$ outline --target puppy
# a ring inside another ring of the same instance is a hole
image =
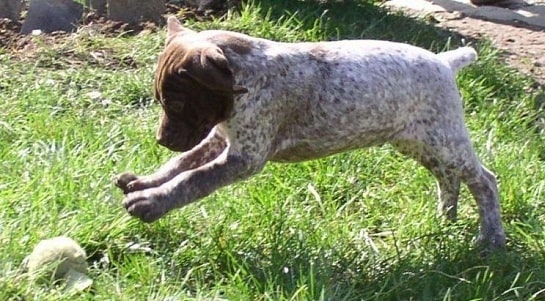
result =
[[[146,222],[155,221],[171,210],[184,206],[208,195],[217,189],[258,173],[268,161],[293,162],[314,159],[349,150],[388,143],[407,156],[418,161],[436,177],[439,190],[439,211],[450,219],[455,219],[460,184],[465,183],[476,200],[480,217],[479,242],[490,248],[501,248],[506,243],[501,221],[499,199],[495,176],[481,164],[474,151],[464,121],[462,102],[455,81],[455,72],[476,59],[476,52],[470,46],[438,54],[409,45],[384,41],[360,40],[308,43],[281,43],[228,31],[215,30],[196,32],[182,26],[175,17],[169,17],[165,49],[160,56],[155,76],[155,96],[163,108],[157,139],[159,144],[181,153],[151,175],[141,176],[126,172],[117,177],[116,183],[125,193],[124,205],[130,214]]]

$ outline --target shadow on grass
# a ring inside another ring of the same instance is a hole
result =
[[[357,1],[353,0],[337,1],[307,1],[285,0],[254,0],[255,4],[261,7],[261,12],[268,15],[272,20],[284,18],[288,15],[296,15],[297,19],[301,21],[301,30],[311,29],[315,26],[316,20],[322,20],[325,27],[326,35],[331,39],[378,39],[410,43],[431,50],[442,50],[445,44],[450,43],[454,46],[461,45],[464,39],[469,42],[468,38],[456,33],[437,27],[422,20],[410,17],[399,12],[391,12],[386,9],[375,4],[371,1]]]
[[[541,253],[531,255],[523,250],[529,246],[522,245],[510,246],[508,251],[501,251],[483,257],[473,247],[471,234],[475,230],[459,225],[449,226],[442,232],[409,241],[389,242],[397,246],[394,254],[383,254],[361,246],[366,244],[340,238],[331,245],[321,245],[316,243],[308,229],[301,229],[306,239],[301,239],[301,231],[283,232],[288,225],[274,227],[268,231],[260,241],[239,236],[226,225],[215,224],[206,229],[196,225],[185,224],[175,231],[166,224],[152,229],[143,226],[137,240],[150,242],[149,247],[155,251],[147,255],[151,261],[163,261],[169,278],[183,280],[184,290],[202,293],[203,288],[212,290],[226,284],[231,288],[241,289],[252,297],[257,299],[267,296],[280,300],[375,300],[528,300],[534,294],[540,295],[545,274],[540,266],[544,259]],[[119,253],[113,261],[122,261],[127,254]],[[228,299],[235,297],[238,291],[225,292]]]
[[[428,261],[417,255],[408,254],[404,258],[396,260],[379,275],[363,281],[355,281],[356,285],[355,289],[364,299],[387,300],[511,300],[527,300],[542,289],[542,282],[543,272],[538,267],[543,258],[537,255],[526,257],[519,256],[524,253],[518,251],[500,252],[489,255],[485,258],[471,248],[472,244],[465,242],[456,246],[451,245],[449,250],[442,250],[432,245],[436,249]]]

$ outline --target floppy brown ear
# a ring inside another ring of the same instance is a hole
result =
[[[190,58],[189,63],[185,69],[180,70],[180,73],[186,74],[203,85],[213,90],[237,94],[247,93],[249,91],[245,88],[234,84],[234,77],[227,59],[220,48],[216,47],[208,47],[203,49],[200,53],[193,53],[194,57]]]
[[[191,30],[184,27],[183,26],[175,16],[169,16],[167,19],[167,33],[166,44],[167,44],[171,41],[174,36],[195,33],[197,32]]]

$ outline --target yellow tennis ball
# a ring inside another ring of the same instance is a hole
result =
[[[62,236],[40,241],[36,246],[32,253],[26,258],[27,268],[31,278],[40,282],[47,281],[52,281],[64,279],[73,273],[87,275],[87,270],[86,254],[79,244],[70,238]]]

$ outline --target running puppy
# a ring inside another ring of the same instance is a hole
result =
[[[294,162],[318,158],[344,151],[389,143],[402,153],[418,161],[437,178],[439,190],[439,211],[451,220],[456,218],[458,194],[462,182],[466,184],[477,202],[480,218],[479,242],[492,249],[504,247],[505,235],[502,227],[496,177],[482,165],[474,152],[464,121],[462,102],[454,78],[456,71],[476,60],[476,52],[468,47],[437,54],[409,45],[383,41],[361,40],[309,43],[280,43],[229,31],[211,30],[198,33],[182,26],[175,17],[170,17],[165,48],[159,59],[155,77],[155,94],[164,109],[157,135],[158,143],[174,151],[182,152],[153,174],[144,176],[125,173],[117,177],[116,184],[126,193],[124,205],[130,214],[146,222],[155,221],[173,209],[184,206],[208,195],[219,188],[249,177],[261,171],[267,161]]]

